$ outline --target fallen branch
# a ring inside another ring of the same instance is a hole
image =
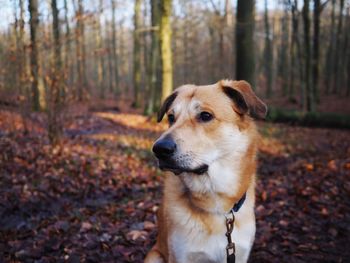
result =
[[[303,126],[314,127],[322,127],[335,128],[350,129],[350,116],[345,114],[332,113],[318,112],[304,112],[293,110],[287,110],[276,108],[270,108],[267,116],[266,120],[272,122],[276,122],[289,123]]]

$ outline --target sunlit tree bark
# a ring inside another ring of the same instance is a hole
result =
[[[172,0],[161,0],[160,17],[160,41],[161,51],[162,73],[162,101],[164,101],[166,97],[170,95],[173,89],[173,78],[172,59],[171,40],[172,36],[170,19],[172,10]]]

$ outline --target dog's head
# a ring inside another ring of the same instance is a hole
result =
[[[231,81],[225,80],[212,85],[205,86],[185,85],[178,88],[165,100],[158,114],[158,123],[162,120],[165,114],[168,117],[169,127],[154,144],[153,151],[159,161],[159,167],[163,170],[169,170],[176,174],[195,174],[199,175],[206,174],[210,171],[211,167],[217,167],[219,163],[227,161],[232,162],[232,157],[240,158],[248,149],[250,142],[250,134],[253,125],[252,118],[258,118],[260,119],[265,117],[267,110],[266,105],[256,96],[248,83],[244,81]]]

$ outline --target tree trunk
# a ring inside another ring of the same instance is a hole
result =
[[[284,15],[281,19],[281,44],[279,52],[278,73],[278,77],[280,78],[282,87],[283,95],[287,97],[289,88],[288,76],[290,73],[289,63],[289,59],[287,53],[289,46],[289,22],[287,6],[285,4],[284,9]]]
[[[117,50],[117,40],[116,17],[115,13],[116,7],[116,5],[115,0],[111,0],[112,12],[112,51],[114,66],[114,75],[115,87],[114,92],[117,96],[118,95],[120,94],[119,81],[119,62]]]
[[[237,7],[236,37],[236,80],[247,80],[253,87],[255,84],[255,65],[254,56],[255,58],[254,49],[255,49],[254,44],[253,38],[254,26],[254,0],[238,0]]]
[[[64,0],[64,4],[65,16],[64,20],[65,22],[65,31],[66,29],[65,36],[65,54],[64,59],[65,69],[64,71],[66,75],[65,77],[66,83],[66,85],[62,87],[62,90],[63,98],[66,98],[67,88],[74,80],[74,72],[71,65],[72,65],[71,50],[72,50],[71,45],[71,35],[69,22],[68,15],[68,9],[67,0]]]
[[[270,36],[270,28],[268,14],[268,7],[267,0],[265,0],[264,25],[265,23],[265,37],[264,58],[264,68],[266,80],[266,96],[268,99],[271,95],[272,91],[272,71],[273,57],[272,42],[271,40],[272,36]]]
[[[148,39],[149,35],[149,30],[145,30],[142,35],[141,42],[142,40],[142,44],[143,62],[144,74],[143,89],[142,91],[144,95],[143,102],[144,106],[144,110],[145,108],[150,95],[150,71],[151,73],[150,64],[150,55]],[[141,16],[143,17],[142,22],[142,27],[146,29],[148,25],[147,19],[148,17],[148,10],[146,1],[144,1],[143,15]]]
[[[172,93],[173,87],[172,50],[171,47],[171,40],[172,36],[171,29],[170,19],[172,11],[172,0],[161,0],[161,5],[160,11],[161,9],[160,28],[160,40],[161,50],[162,72],[162,101]]]
[[[319,95],[318,91],[319,89],[318,85],[319,75],[319,43],[320,27],[320,23],[321,5],[320,0],[314,0],[314,14],[313,23],[314,27],[313,44],[313,50],[312,71],[312,85],[314,89],[314,95],[316,102],[319,102]]]
[[[87,82],[85,70],[86,70],[85,53],[84,22],[84,17],[83,0],[77,0],[78,2],[78,10],[76,10],[76,17],[77,21],[76,28],[76,51],[77,61],[78,81],[78,85],[77,92],[78,100],[81,101],[84,99],[84,91],[86,90],[87,86]]]
[[[141,26],[141,6],[142,0],[135,0],[134,11],[134,38],[133,59],[133,76],[134,92],[134,96],[133,107],[137,108],[138,107],[140,106],[140,97],[141,75],[141,51],[140,34],[139,30]]]
[[[20,64],[19,70],[20,82],[19,80],[20,86],[19,91],[26,91],[27,89],[27,83],[26,85],[27,79],[27,68],[26,51],[24,39],[25,35],[24,29],[25,25],[24,16],[24,9],[23,0],[19,0],[20,13],[19,22],[19,37],[18,42],[19,40],[19,46],[18,46],[20,58],[19,64]]]
[[[38,111],[41,109],[40,104],[39,83],[39,70],[38,51],[37,47],[38,45],[37,32],[39,23],[38,8],[38,0],[29,0],[30,25],[30,37],[31,45],[30,43],[31,50],[30,57],[31,79],[31,95],[32,107],[34,111]]]
[[[332,0],[331,22],[331,30],[330,34],[331,36],[330,41],[327,52],[325,72],[326,78],[326,94],[330,93],[331,90],[333,90],[331,86],[333,84],[332,80],[334,75],[333,72],[335,60],[334,56],[335,36],[335,8],[336,0]]]
[[[151,11],[152,29],[153,27],[152,34],[151,46],[150,63],[150,75],[149,79],[150,83],[149,85],[150,89],[150,93],[147,104],[146,115],[150,115],[158,109],[160,103],[159,100],[159,96],[155,95],[160,92],[159,77],[160,58],[159,37],[159,4],[160,4],[159,0],[151,0]]]
[[[314,94],[312,85],[311,80],[311,55],[310,34],[310,27],[309,6],[309,0],[304,0],[303,12],[304,32],[304,47],[305,69],[305,80],[306,102],[306,110],[309,111],[314,111],[314,98],[313,94]]]
[[[115,73],[113,69],[113,47],[110,42],[111,42],[111,33],[109,30],[109,26],[107,21],[107,19],[105,23],[106,35],[106,44],[108,51],[107,61],[108,65],[108,80],[109,92],[112,93],[113,93],[114,89],[114,73]]]
[[[104,59],[104,55],[102,41],[102,33],[100,17],[103,15],[103,1],[101,0],[99,2],[98,12],[96,18],[95,38],[97,51],[96,53],[97,59],[96,57],[97,65],[97,85],[99,92],[100,98],[104,98],[105,96],[105,84],[104,80],[105,80]]]
[[[49,139],[51,144],[58,144],[59,140],[62,133],[62,127],[59,122],[60,103],[60,92],[62,85],[63,81],[62,66],[61,53],[60,32],[59,21],[59,17],[56,0],[51,0],[51,4],[53,20],[52,28],[54,43],[54,70],[52,71],[50,93],[49,99],[48,116],[48,133]]]
[[[342,71],[343,62],[344,54],[342,53],[341,46],[343,41],[342,26],[343,22],[343,18],[344,0],[340,0],[340,6],[338,20],[337,31],[336,35],[335,54],[334,74],[333,85],[333,93],[339,93],[340,91],[340,80],[341,76],[340,72]]]
[[[344,80],[346,87],[347,85],[346,96],[349,96],[350,94],[350,7],[348,7],[347,10],[347,12],[345,32],[347,32],[346,37],[345,49],[346,51],[346,58],[347,62],[345,66],[344,67],[344,72],[345,78]]]
[[[295,80],[298,79],[301,87],[301,102],[304,103],[304,89],[303,72],[302,63],[301,48],[299,39],[298,35],[299,31],[299,24],[298,5],[298,1],[294,0],[294,2],[289,1],[289,5],[291,6],[292,18],[292,33],[290,53],[291,59],[291,72],[289,82],[289,98],[293,100],[295,93],[295,87],[296,85]],[[299,70],[299,78],[297,75],[297,67]]]
[[[189,28],[191,27],[190,23],[191,22],[187,20],[187,18],[186,16],[183,32],[183,36],[182,40],[183,46],[183,70],[183,83],[188,83],[189,81],[189,75],[190,69],[189,71],[190,66],[189,59],[190,55],[189,54]],[[214,46],[215,45],[211,46],[214,47]],[[214,73],[213,76],[215,75]]]

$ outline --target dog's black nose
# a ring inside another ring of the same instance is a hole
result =
[[[151,150],[155,153],[156,157],[160,159],[164,158],[168,158],[172,156],[176,149],[176,144],[171,137],[166,137],[156,142]]]

